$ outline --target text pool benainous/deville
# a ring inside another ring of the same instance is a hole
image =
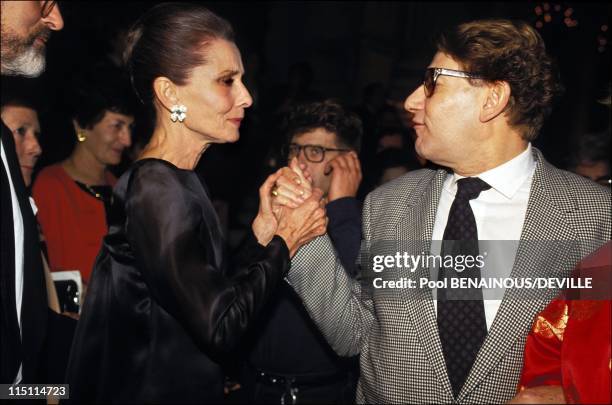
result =
[[[402,277],[395,280],[385,280],[381,277],[373,278],[373,284],[374,288],[438,288],[464,289],[479,288],[489,289],[504,288],[509,289],[513,288],[526,289],[592,289],[592,278],[573,278],[569,277],[563,278],[541,278],[543,277],[531,278],[527,277],[515,278],[508,277],[504,278],[491,278],[493,277],[479,279],[467,278],[448,278],[444,280],[431,280],[425,276],[418,279],[411,279],[407,277]]]

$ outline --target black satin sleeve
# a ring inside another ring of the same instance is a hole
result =
[[[230,272],[237,277],[225,276],[215,250],[222,242],[207,239],[207,235],[215,235],[207,230],[211,225],[207,219],[216,215],[201,201],[207,198],[201,187],[193,180],[198,178],[193,172],[184,171],[159,163],[143,164],[133,172],[126,198],[126,234],[143,277],[153,299],[172,316],[176,318],[202,349],[223,353],[229,351],[237,342],[289,269],[289,252],[282,238],[276,237],[265,247],[254,249],[249,262],[243,268]]]

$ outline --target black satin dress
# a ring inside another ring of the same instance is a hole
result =
[[[145,159],[135,163],[120,179],[115,187],[109,230],[95,264],[84,306],[74,339],[67,374],[71,401],[84,402],[154,403],[219,402],[223,399],[223,375],[219,363],[233,348],[288,270],[289,254],[284,240],[277,236],[265,248],[255,242],[243,252],[243,267],[226,273],[223,256],[222,237],[218,220],[203,183],[195,172],[179,169],[166,161],[155,159]]]

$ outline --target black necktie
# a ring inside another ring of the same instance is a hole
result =
[[[487,334],[487,330],[481,289],[451,289],[451,278],[465,278],[480,279],[480,269],[474,265],[471,269],[461,268],[459,257],[470,255],[474,257],[478,255],[478,237],[475,219],[469,201],[478,197],[481,191],[489,189],[490,185],[478,178],[468,177],[457,181],[457,193],[451,206],[442,244],[442,259],[452,256],[455,267],[440,267],[438,280],[447,280],[447,286],[437,290],[437,319],[441,343],[450,381],[453,389],[453,395],[457,397],[470,371],[479,350]]]

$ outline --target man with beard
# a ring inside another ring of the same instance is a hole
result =
[[[1,233],[0,324],[0,383],[46,383],[47,353],[47,342],[49,312],[36,223],[22,176],[11,131],[2,122],[1,127],[1,170],[2,226]],[[1,37],[1,75],[39,76],[45,69],[45,46],[52,30],[60,30],[63,26],[63,19],[55,1],[0,1]]]

